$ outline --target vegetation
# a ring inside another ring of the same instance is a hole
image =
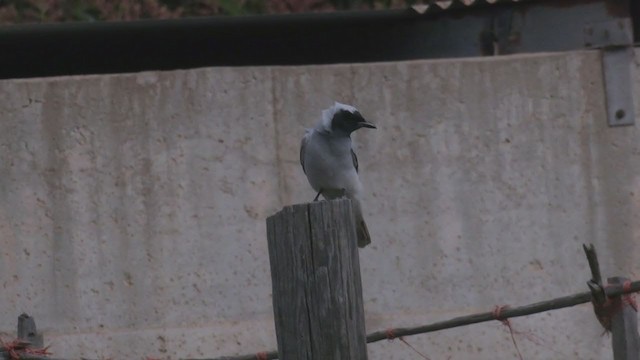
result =
[[[101,21],[151,19],[164,19],[201,16],[286,13],[328,11],[352,9],[373,9],[406,7],[419,1],[413,0],[83,0],[0,0],[0,24],[57,22],[76,21]]]

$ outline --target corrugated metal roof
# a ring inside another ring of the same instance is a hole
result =
[[[484,6],[489,6],[497,4],[511,3],[515,3],[527,1],[535,1],[533,0],[451,0],[446,1],[430,0],[424,2],[424,4],[414,5],[410,9],[420,14],[431,14],[449,10],[470,8]]]

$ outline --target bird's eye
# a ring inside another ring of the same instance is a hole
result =
[[[351,116],[352,121],[359,122],[364,120],[363,116],[357,111],[356,110],[353,114],[352,118]]]

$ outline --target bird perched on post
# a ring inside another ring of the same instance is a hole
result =
[[[371,241],[367,226],[363,218],[360,200],[362,188],[358,173],[358,159],[352,147],[351,133],[361,128],[369,128],[376,129],[375,125],[365,120],[358,110],[352,106],[336,102],[333,106],[322,111],[321,121],[312,129],[307,129],[301,143],[300,154],[300,162],[310,184],[317,194],[314,200],[315,202],[321,194],[325,199],[334,199],[347,196],[352,202],[359,248],[368,245]]]

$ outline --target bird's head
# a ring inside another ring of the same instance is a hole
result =
[[[343,133],[347,135],[351,134],[352,132],[361,128],[369,128],[376,129],[375,125],[365,120],[358,110],[355,107],[337,102],[335,102],[333,106],[322,111],[322,126],[325,131],[333,133]]]

